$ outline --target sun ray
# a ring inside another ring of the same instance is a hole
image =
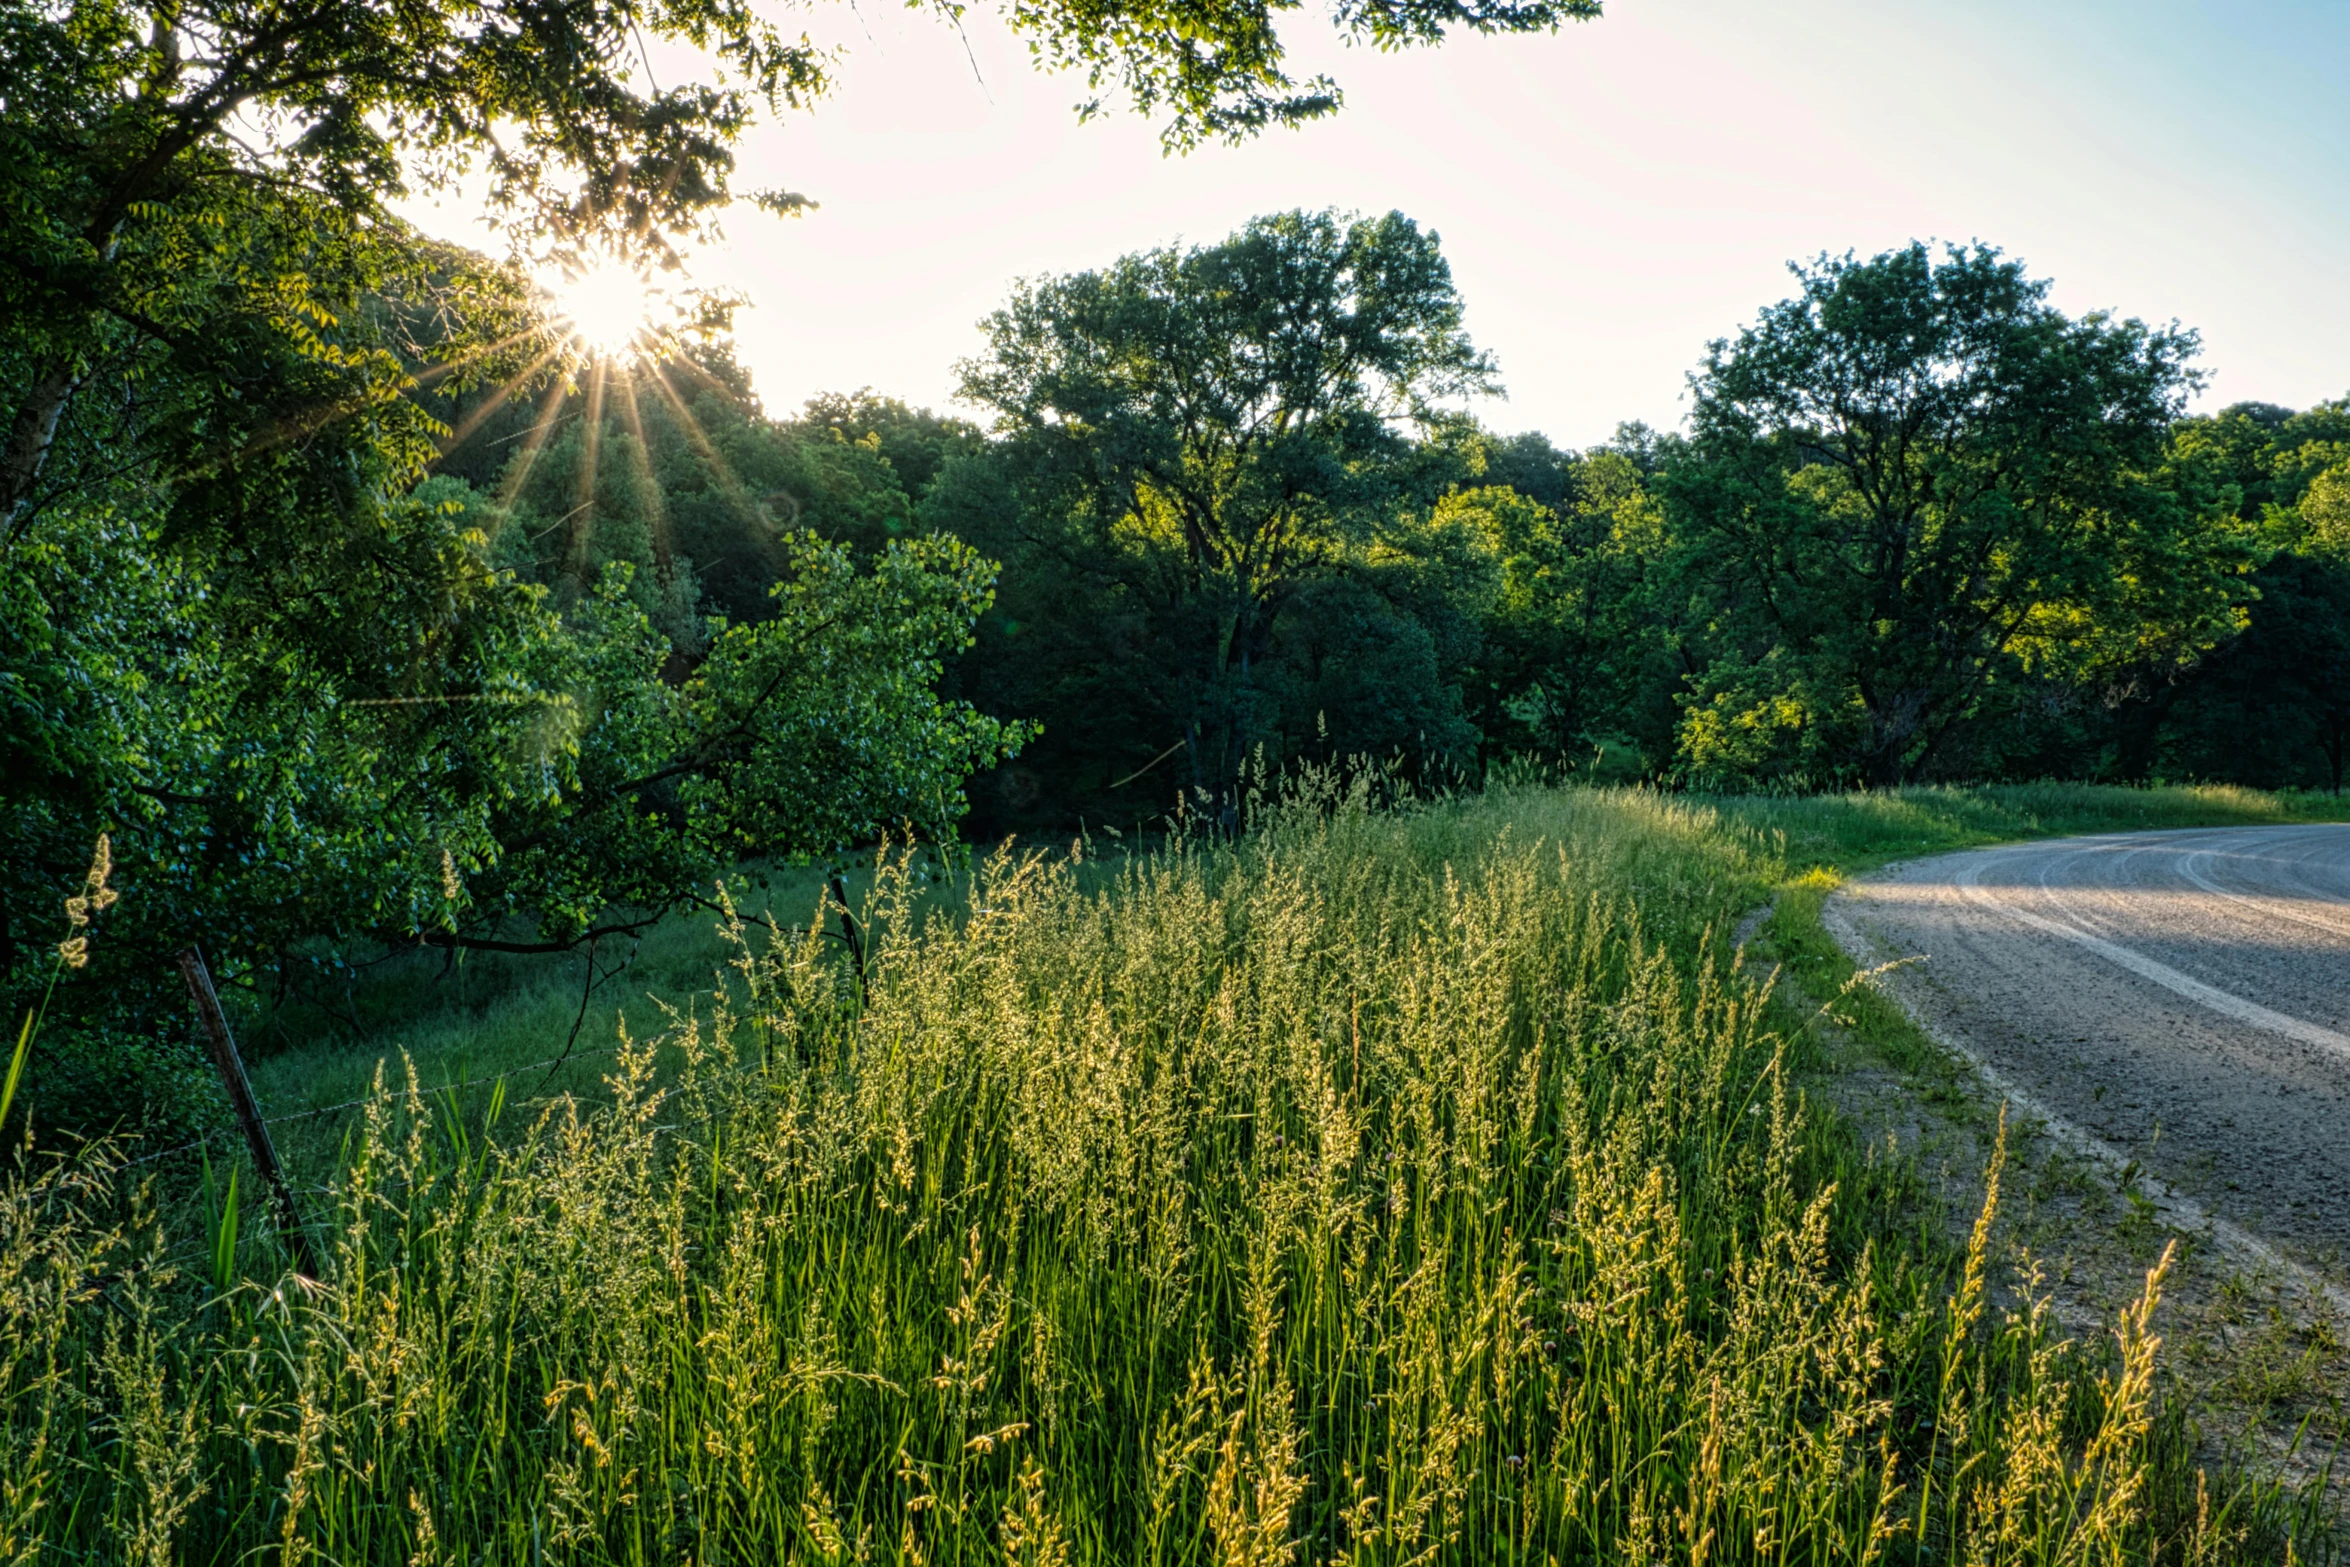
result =
[[[567,572],[584,593],[589,543],[594,532],[594,506],[598,486],[603,407],[610,359],[599,356],[591,368],[586,406],[582,416],[582,439],[575,486],[574,524],[569,537]]]
[[[560,353],[559,346],[549,346],[541,351],[533,360],[494,389],[493,394],[458,422],[441,445],[441,454],[444,458],[464,443],[484,422],[501,408]]]
[[[492,341],[478,345],[452,358],[436,361],[414,377],[417,386],[429,386],[455,372],[540,334],[540,328],[534,325],[524,327]]]
[[[770,519],[710,440],[697,419],[669,381],[662,365],[654,364],[647,367],[651,378],[678,419],[691,445],[710,466],[722,491],[744,521],[754,524],[768,523]],[[680,358],[677,362],[699,371],[689,360]]]
[[[570,388],[569,382],[559,382],[526,439],[523,447],[512,460],[499,488],[498,505],[501,512],[509,512],[532,471],[556,420],[568,397]]]
[[[703,386],[715,392],[747,412],[757,413],[757,406],[735,389],[712,375],[705,369],[683,354],[678,354],[673,361],[696,377]]]
[[[195,471],[216,471],[234,462],[244,461],[311,436],[339,419],[355,415],[387,396],[380,386],[371,386],[354,395],[326,400],[302,413],[283,415],[237,444],[219,446],[193,466]],[[428,389],[459,369],[506,348],[530,334],[518,332],[451,359],[439,362],[408,377],[406,386],[389,395],[394,396]]]
[[[650,462],[650,453],[635,392],[637,376],[624,372],[620,378],[620,403],[624,424],[633,441],[633,467],[639,505],[643,509],[654,552],[656,570],[666,588],[675,578],[675,557],[663,496]]]

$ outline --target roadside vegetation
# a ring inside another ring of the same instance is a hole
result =
[[[668,917],[625,944],[557,958],[486,953],[398,953],[365,968],[320,966],[287,1003],[239,1008],[256,1083],[273,1115],[314,1112],[362,1097],[378,1060],[413,1057],[431,1085],[512,1072],[532,1062],[543,1067],[525,1080],[534,1093],[593,1090],[608,1067],[615,1023],[644,1038],[665,1026],[664,1006],[705,990],[730,955],[718,921],[700,910]],[[1843,1006],[1895,1011],[1870,991],[1848,989],[1852,963],[1816,923],[1819,903],[1845,878],[1894,860],[2031,837],[2172,827],[2350,819],[2350,807],[2322,794],[2272,793],[2222,785],[2155,789],[2048,783],[1797,795],[1686,796],[1684,803],[1759,845],[1768,869],[1756,871],[1749,908],[1770,902],[1773,944],[1811,991],[1844,995]],[[837,905],[826,904],[824,873],[780,868],[754,881],[736,878],[733,894],[747,919],[840,931]],[[1091,856],[1071,871],[1089,888],[1148,843],[1111,827],[1088,834]],[[960,881],[936,858],[925,858],[917,874],[925,906],[961,910]],[[339,1144],[339,1118],[279,1134],[329,1157]],[[860,909],[874,884],[871,862],[844,867],[844,887]]]
[[[604,1092],[519,1111],[498,1086],[453,1094],[397,1059],[315,1183],[316,1278],[294,1278],[254,1189],[180,1157],[126,1182],[111,1148],[13,1147],[1,1247],[8,1547],[106,1559],[967,1561],[2272,1560],[2322,1538],[2298,1497],[2253,1475],[2197,1475],[2185,1428],[2156,1399],[2159,1270],[2109,1334],[2075,1339],[2038,1310],[1990,1208],[1967,1246],[1918,1221],[1914,1178],[1813,1108],[1754,976],[1732,972],[1727,932],[1805,862],[1791,842],[1888,845],[1888,832],[1969,836],[2158,813],[2177,821],[2287,812],[2276,800],[2063,789],[1706,803],[1635,791],[1522,787],[1390,810],[1324,782],[1259,811],[1246,836],[1181,835],[1096,866],[1091,853],[997,855],[928,912],[912,861],[886,859],[865,897],[866,983],[815,926],[729,924],[730,967],[606,1063]],[[200,1205],[165,1201],[172,1180],[206,1187]]]

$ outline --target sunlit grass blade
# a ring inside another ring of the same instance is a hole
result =
[[[211,1281],[216,1295],[226,1295],[236,1283],[236,1261],[239,1221],[239,1166],[232,1161],[229,1167],[225,1191],[214,1197],[214,1179],[207,1149],[203,1151],[203,1169],[207,1200],[208,1244]]]
[[[28,1008],[12,1053],[4,1082],[0,1082],[0,1125],[4,1127],[18,1089],[22,1073],[29,1054],[35,1019],[34,1011]]]

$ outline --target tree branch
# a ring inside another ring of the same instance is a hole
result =
[[[657,924],[664,915],[654,914],[637,920],[592,928],[567,941],[512,942],[440,931],[424,932],[417,939],[420,946],[435,949],[457,948],[517,955],[540,955],[570,952],[608,936],[635,936]]]

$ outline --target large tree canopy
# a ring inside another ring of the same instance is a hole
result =
[[[987,322],[989,352],[964,366],[964,397],[993,411],[1028,488],[1027,512],[1110,573],[1132,575],[1131,594],[1156,605],[1184,686],[1164,714],[1189,751],[1195,785],[1220,794],[1269,725],[1268,707],[1279,699],[1265,679],[1283,614],[1307,582],[1361,552],[1430,475],[1411,434],[1443,424],[1442,401],[1495,389],[1493,366],[1462,331],[1460,302],[1436,238],[1399,214],[1351,221],[1330,213],[1294,212],[1258,219],[1221,244],[1134,254],[1107,269],[1029,284]]]
[[[1695,378],[1690,443],[1670,469],[1669,495],[1715,631],[1683,728],[1684,759],[1698,772],[1732,776],[1776,769],[1891,783],[1954,761],[1952,748],[1998,682],[2026,668],[2072,670],[2207,644],[2230,627],[2229,573],[2241,557],[2224,529],[2160,474],[2166,434],[2195,383],[2192,334],[2099,315],[2070,320],[2046,302],[2047,286],[1990,248],[1955,248],[1940,258],[1916,244],[1866,261],[1828,259],[1800,272],[1801,292],[1713,351]]]

